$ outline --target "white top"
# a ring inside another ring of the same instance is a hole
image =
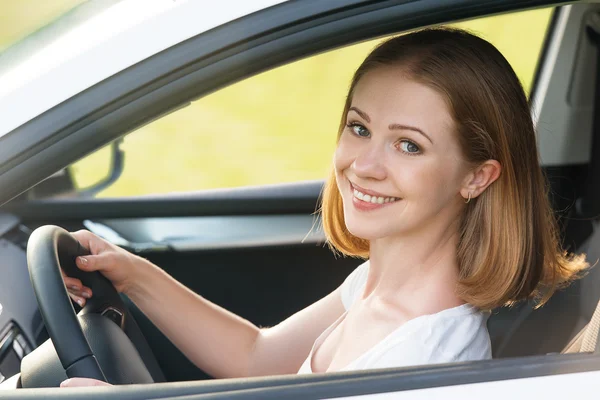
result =
[[[491,345],[486,323],[490,312],[483,312],[468,303],[433,314],[420,316],[404,323],[393,331],[381,341],[342,369],[343,371],[410,366],[487,359],[491,358]],[[307,358],[297,374],[312,373],[312,357],[315,351],[329,335],[344,319],[348,311],[357,298],[362,294],[368,275],[369,262],[367,261],[350,274],[341,287],[341,296],[346,312],[317,338]]]

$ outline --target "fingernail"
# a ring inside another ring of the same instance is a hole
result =
[[[76,286],[70,286],[70,288],[74,290],[78,290],[78,287]]]
[[[85,265],[89,262],[88,261],[87,259],[83,257],[79,257],[81,263]]]
[[[87,292],[83,292],[82,295],[84,298],[90,298],[90,294]]]
[[[65,379],[67,380],[62,381],[60,385],[62,387],[68,386],[69,382],[70,384],[70,379]]]
[[[82,299],[78,299],[77,302],[81,308],[82,306],[83,308],[83,301]]]

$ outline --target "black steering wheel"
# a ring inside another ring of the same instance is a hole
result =
[[[136,322],[120,296],[110,281],[98,272],[83,272],[75,264],[75,257],[91,254],[75,238],[62,228],[48,225],[38,228],[32,234],[27,245],[27,259],[30,277],[42,317],[61,364],[68,377],[88,377],[116,384],[129,383],[150,383],[164,380],[157,362]],[[92,289],[93,295],[77,316],[67,292],[61,273],[61,268],[69,276],[80,279],[84,285]]]

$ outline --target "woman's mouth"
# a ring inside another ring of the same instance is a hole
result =
[[[368,203],[377,204],[381,204],[394,202],[400,199],[393,197],[384,197],[366,194],[361,192],[357,189],[353,189],[353,196],[359,200]]]
[[[352,184],[351,188],[353,192],[353,204],[357,209],[366,211],[368,210],[372,210],[383,207],[387,205],[401,200],[400,198],[383,196],[379,195],[372,191],[368,191],[364,189],[359,188]]]

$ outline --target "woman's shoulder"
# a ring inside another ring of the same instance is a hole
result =
[[[491,344],[487,327],[487,321],[489,313],[481,311],[469,304],[444,310],[438,313],[418,318],[406,325],[405,329],[400,329],[389,336],[375,354],[368,360],[364,360],[370,365],[364,365],[363,368],[381,368],[443,363],[487,359],[491,358]]]
[[[420,341],[426,346],[432,348],[453,358],[463,356],[470,352],[474,352],[478,353],[487,351],[491,349],[489,334],[487,327],[487,321],[490,314],[486,311],[482,311],[470,304],[464,304],[459,306],[447,309],[435,314],[424,320],[423,326],[420,333],[415,332],[414,339]]]

